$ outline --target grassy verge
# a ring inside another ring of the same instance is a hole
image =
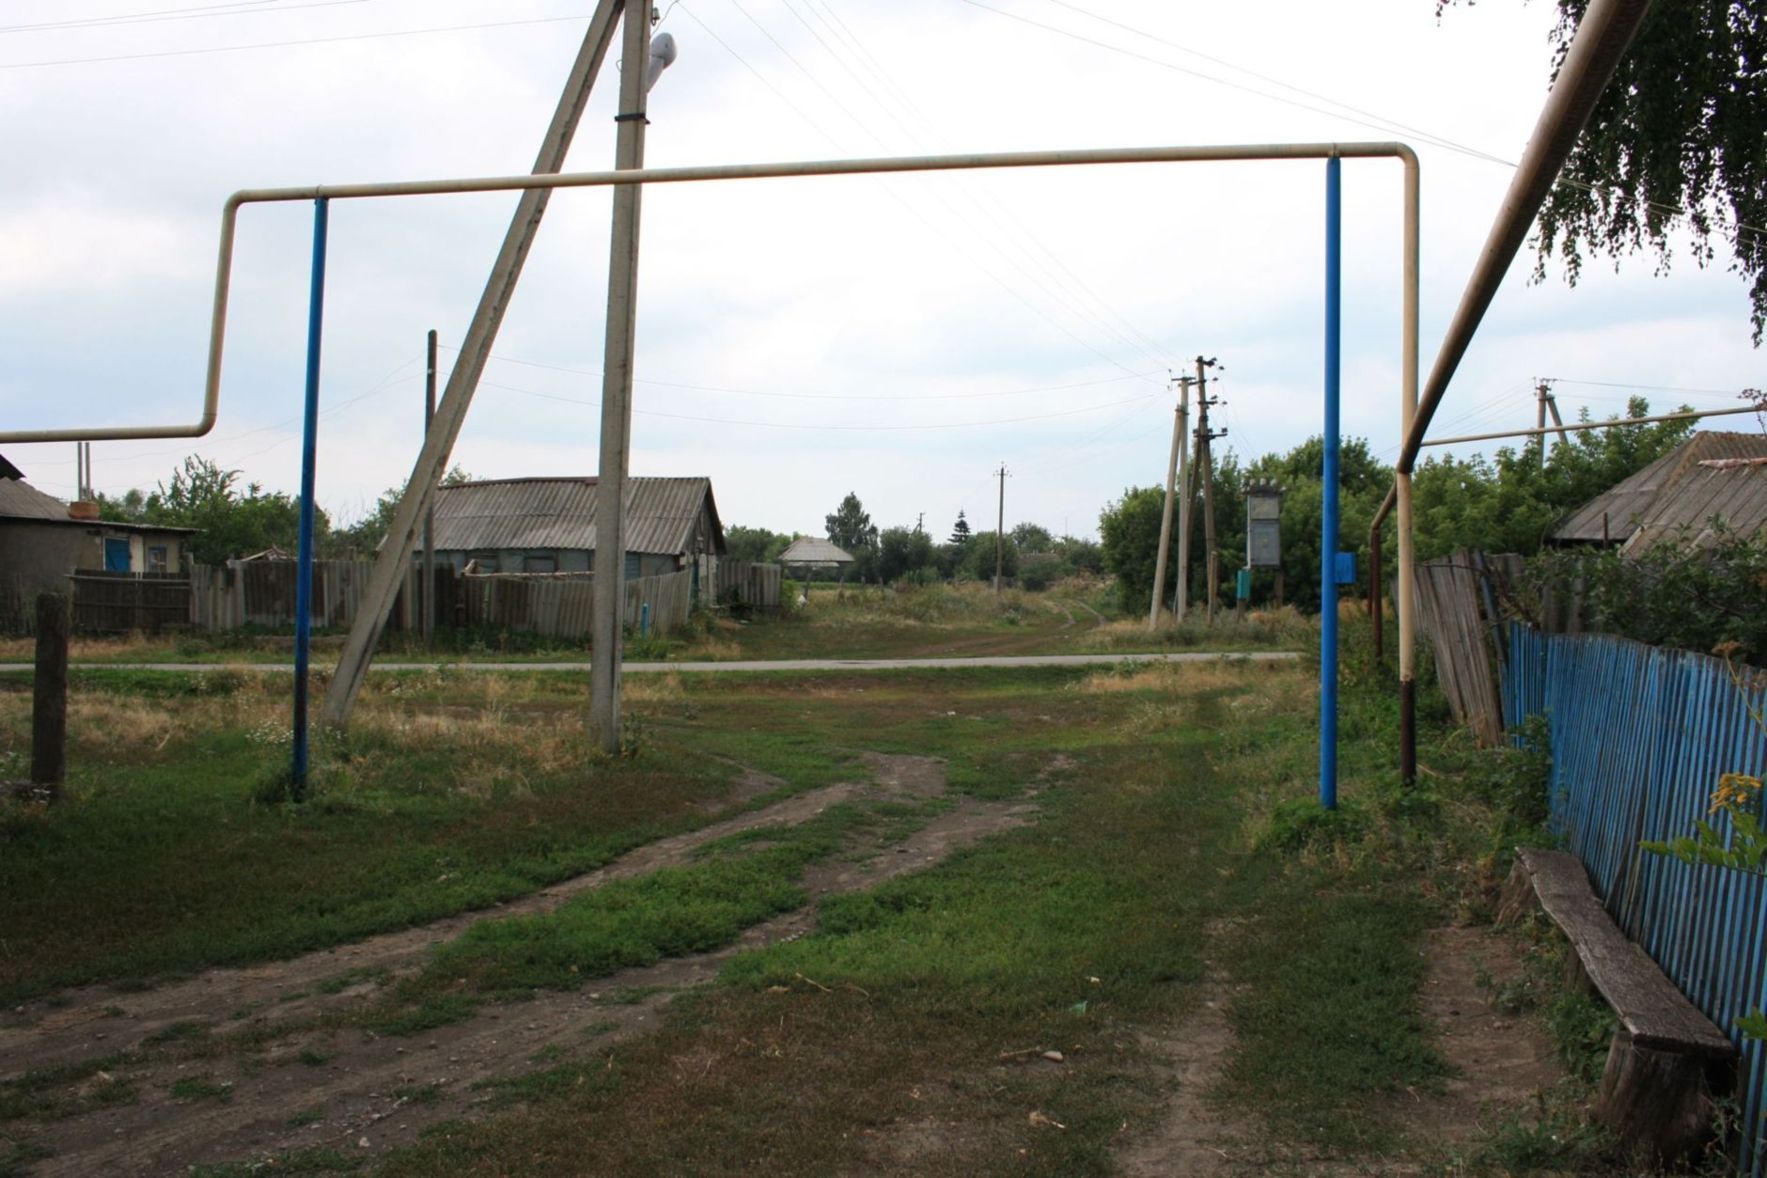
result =
[[[73,983],[119,981],[280,957],[507,899],[589,869],[662,834],[697,826],[732,788],[733,765],[659,734],[634,758],[607,759],[591,753],[577,720],[583,685],[519,676],[463,677],[424,672],[375,680],[347,743],[321,747],[312,800],[299,806],[263,802],[288,758],[286,685],[223,672],[192,675],[109,671],[81,673],[71,697],[69,801],[46,813],[10,804],[0,811],[0,1000],[11,1001]],[[0,747],[25,748],[30,702],[24,686],[0,683]],[[809,783],[834,775],[832,763]]]
[[[526,1108],[479,1124],[450,1126],[388,1163],[392,1175],[460,1171],[656,1174],[760,1169],[775,1173],[1106,1174],[1125,1126],[1146,1127],[1162,1097],[1138,1028],[1169,1024],[1218,994],[1205,974],[1204,956],[1216,956],[1230,973],[1238,1048],[1218,1093],[1221,1116],[1265,1135],[1265,1145],[1372,1159],[1403,1149],[1387,1113],[1391,1092],[1435,1083],[1444,1071],[1417,1013],[1418,935],[1451,908],[1452,876],[1487,824],[1461,842],[1440,833],[1441,805],[1372,797],[1384,758],[1381,715],[1366,716],[1345,749],[1347,793],[1366,791],[1363,823],[1279,849],[1263,841],[1280,806],[1312,789],[1306,671],[1288,668],[1145,669],[1129,672],[967,676],[928,699],[928,679],[817,679],[811,692],[759,680],[745,688],[741,714],[811,726],[830,741],[859,738],[944,754],[971,791],[988,794],[1036,764],[1062,763],[1038,825],[996,838],[927,872],[822,903],[816,935],[735,957],[714,990],[678,999],[666,1026],[652,1036],[543,1069],[525,1082]],[[715,690],[696,699],[707,730],[734,729]]]
[[[1391,1094],[1438,1082],[1444,1071],[1418,1015],[1420,932],[1478,904],[1506,818],[1475,771],[1480,756],[1451,741],[1425,747],[1426,778],[1456,787],[1399,793],[1391,764],[1397,710],[1379,677],[1362,678],[1351,650],[1339,749],[1345,808],[1327,822],[1313,808],[1316,693],[1306,666],[1259,664],[790,676],[660,676],[629,687],[642,753],[612,762],[590,757],[571,734],[581,686],[539,676],[414,673],[378,680],[357,734],[327,755],[324,787],[306,807],[253,805],[251,782],[279,755],[281,695],[239,682],[112,673],[89,678],[72,807],[41,820],[17,818],[0,861],[0,919],[27,919],[15,989],[82,972],[106,976],[270,955],[526,890],[662,831],[704,821],[695,805],[722,795],[737,763],[781,776],[798,789],[856,775],[865,750],[939,756],[958,795],[1008,800],[1039,784],[1040,819],[917,874],[823,902],[814,935],[732,958],[717,986],[678,998],[656,1032],[609,1047],[575,1043],[508,1087],[519,1107],[474,1125],[450,1126],[386,1161],[388,1173],[768,1173],[1107,1174],[1118,1142],[1155,1124],[1168,1093],[1146,1034],[1224,1000],[1236,1045],[1206,1113],[1280,1157],[1342,1157],[1370,1165],[1429,1155],[1399,1135]],[[731,942],[743,928],[802,902],[801,873],[866,830],[915,815],[833,810],[806,825],[725,840],[688,865],[596,890],[545,916],[485,923],[447,947],[388,1009],[384,1030],[415,1029],[542,986],[567,988],[612,969]],[[143,885],[173,894],[139,906],[136,931],[102,915]],[[0,695],[0,724],[20,725],[19,700]],[[35,893],[54,911],[33,918],[23,897]],[[57,897],[51,880],[94,878]],[[188,886],[174,876],[209,855]]]

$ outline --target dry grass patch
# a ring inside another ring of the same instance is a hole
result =
[[[633,703],[680,703],[686,699],[686,692],[679,674],[671,671],[663,674],[639,675],[624,678],[621,688],[621,695],[625,701]]]
[[[1076,689],[1087,694],[1111,694],[1146,691],[1194,693],[1208,691],[1243,690],[1259,680],[1278,678],[1293,669],[1272,664],[1222,660],[1213,662],[1174,663],[1170,662],[1144,663],[1093,672],[1077,683]]]

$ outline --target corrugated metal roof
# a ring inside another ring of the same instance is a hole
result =
[[[70,517],[67,503],[18,480],[0,477],[0,519],[17,519],[78,525],[88,527],[101,526],[107,529],[152,533],[193,534],[199,529],[152,524],[120,522],[107,520],[83,520]]]
[[[596,477],[530,478],[480,481],[439,487],[435,499],[434,547],[442,551],[521,549],[596,549]],[[628,552],[674,556],[686,552],[702,507],[710,514],[715,551],[724,552],[724,536],[708,478],[633,477],[628,480],[624,500]]]
[[[788,564],[851,563],[855,558],[828,540],[810,537],[804,537],[793,541],[776,559],[777,563]]]
[[[1767,457],[1767,435],[1709,431],[1696,433],[1680,446],[1576,510],[1553,533],[1559,541],[1601,542],[1605,538],[1632,548],[1686,533],[1695,544],[1709,542],[1713,517],[1721,519],[1729,530],[1753,535],[1767,526],[1767,466],[1754,464],[1719,467],[1701,466],[1706,462]]]
[[[4,478],[0,480],[0,517],[65,522],[69,520],[68,505],[56,498],[41,491],[18,479]]]

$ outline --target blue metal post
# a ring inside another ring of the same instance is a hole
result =
[[[306,367],[296,598],[296,625],[294,682],[292,794],[297,800],[304,796],[309,768],[308,729],[309,675],[315,511],[314,500],[323,300],[328,220],[328,198],[315,200]]]
[[[1341,162],[1335,155],[1327,159],[1326,192],[1324,411],[1323,502],[1321,542],[1321,658],[1319,794],[1322,807],[1331,811],[1337,803],[1338,620],[1335,558],[1339,545],[1339,433],[1341,293]]]

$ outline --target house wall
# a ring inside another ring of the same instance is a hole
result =
[[[130,544],[131,572],[148,572],[147,559],[150,548],[166,548],[166,572],[181,572],[185,537],[182,533],[162,533],[112,527],[100,522],[80,526],[47,521],[0,519],[0,580],[16,591],[30,593],[67,591],[66,575],[78,570],[101,570],[105,568],[104,541],[108,537],[126,538]]]
[[[101,529],[27,520],[0,520],[0,580],[8,589],[28,597],[45,592],[66,592],[66,574],[76,569],[102,565]]]

